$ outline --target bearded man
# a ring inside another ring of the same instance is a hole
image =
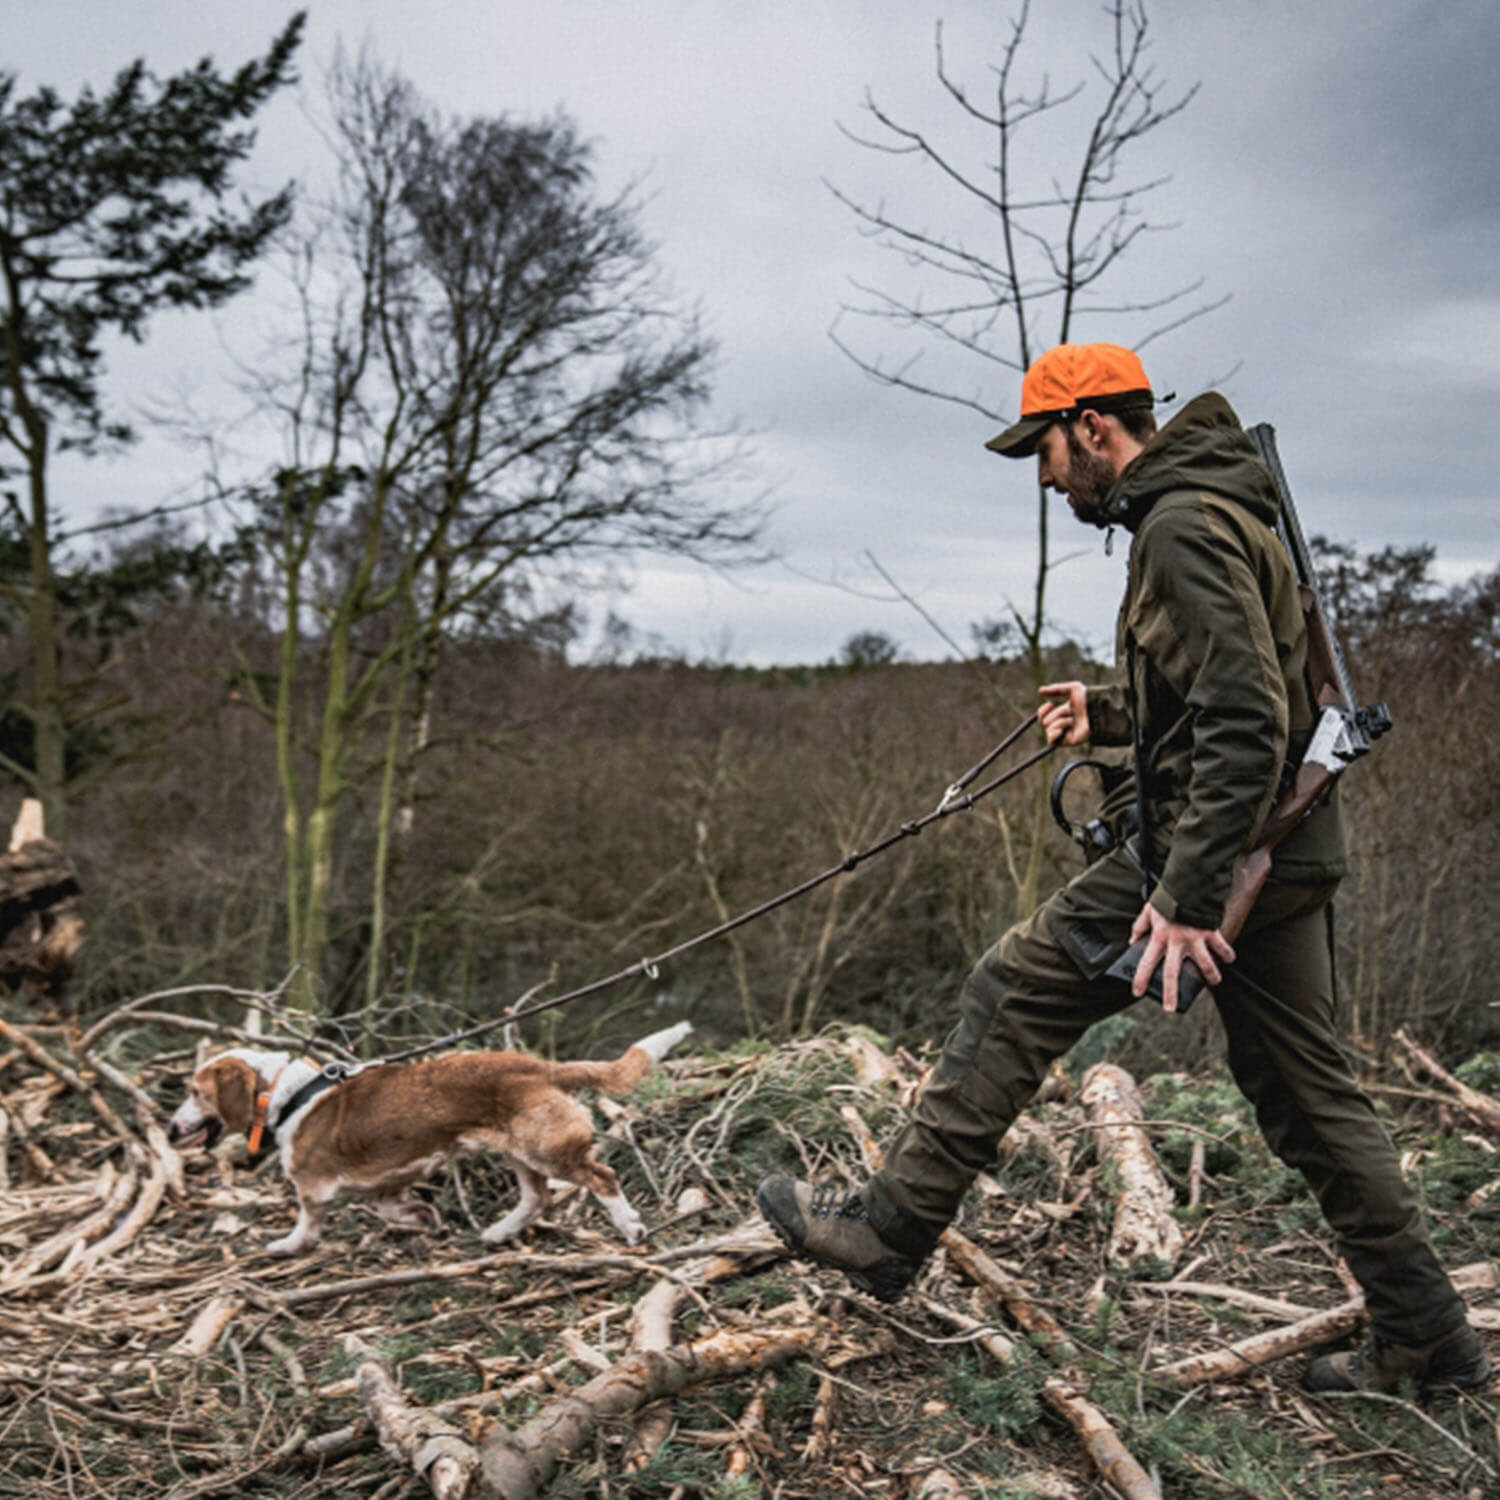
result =
[[[1272,873],[1234,947],[1218,931],[1236,860],[1251,848],[1290,771],[1298,764],[1317,716],[1305,676],[1307,634],[1291,563],[1273,530],[1280,504],[1273,480],[1222,395],[1200,395],[1157,432],[1152,389],[1136,354],[1112,344],[1059,345],[1041,356],[1024,375],[1020,420],[986,445],[1007,458],[1037,457],[1040,484],[1063,494],[1080,521],[1130,533],[1128,576],[1116,641],[1126,680],[1115,688],[1068,682],[1044,686],[1040,721],[1051,741],[1134,747],[1134,775],[1107,797],[1103,815],[1115,845],[986,953],[964,983],[957,1024],[881,1169],[859,1191],[772,1175],[757,1192],[762,1213],[794,1252],[844,1270],[855,1285],[889,1301],[907,1286],[1052,1064],[1095,1023],[1141,998],[1160,966],[1165,1009],[1175,1010],[1182,966],[1189,959],[1213,991],[1227,1038],[1229,1066],[1272,1150],[1306,1178],[1366,1299],[1372,1332],[1367,1346],[1314,1359],[1304,1379],[1311,1390],[1391,1390],[1405,1377],[1428,1387],[1477,1387],[1489,1378],[1488,1356],[1436,1254],[1391,1142],[1355,1079],[1336,1032],[1329,904],[1346,864],[1336,795],[1331,795],[1276,847]],[[1129,986],[1105,971],[1135,941],[1146,950]]]

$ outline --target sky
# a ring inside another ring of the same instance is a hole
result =
[[[772,561],[726,572],[645,556],[587,604],[594,627],[613,609],[649,648],[759,665],[830,660],[855,632],[879,631],[924,661],[970,648],[970,625],[1027,606],[1037,566],[1035,468],[984,451],[996,424],[966,407],[880,386],[837,348],[831,328],[870,358],[905,359],[918,348],[840,308],[869,301],[861,286],[928,303],[945,293],[865,237],[829,185],[913,228],[954,234],[992,250],[995,231],[930,164],[862,149],[849,136],[873,131],[866,96],[977,175],[993,153],[936,80],[933,41],[940,21],[948,71],[979,99],[989,89],[1020,4],[913,0],[530,0],[313,0],[298,85],[267,106],[244,185],[258,190],[327,173],[327,147],[310,121],[334,50],[367,45],[447,113],[535,118],[564,108],[596,146],[601,192],[639,181],[642,219],[680,301],[697,306],[720,349],[713,416],[752,433],[751,490],[770,497]],[[1228,301],[1141,348],[1157,393],[1221,389],[1247,422],[1272,421],[1305,528],[1372,550],[1430,542],[1445,583],[1495,568],[1500,545],[1495,414],[1500,388],[1500,115],[1490,73],[1500,49],[1500,8],[1490,0],[1148,0],[1152,72],[1166,100],[1198,85],[1190,104],[1125,158],[1121,181],[1163,180],[1145,203],[1156,228],[1122,259],[1073,336],[1139,344],[1162,318],[1108,312],[1202,280],[1196,302]],[[210,54],[226,69],[262,51],[284,16],[261,7],[169,0],[131,7],[98,0],[27,0],[7,13],[0,68],[71,95],[140,55],[163,76]],[[1015,74],[1022,85],[1084,89],[1017,142],[1018,169],[1037,181],[1070,171],[1101,89],[1089,55],[1109,45],[1098,0],[1034,0]],[[214,319],[158,319],[144,347],[112,350],[108,392],[137,418],[190,389],[201,408],[228,397],[229,356],[268,315],[261,287]],[[118,459],[59,465],[53,493],[75,521],[107,505],[146,506],[193,493],[202,459],[162,430],[142,423],[143,441]],[[1125,563],[1052,499],[1049,610],[1055,629],[1108,656]],[[962,366],[933,344],[913,370],[1009,416],[1018,405],[1020,377],[998,365]]]

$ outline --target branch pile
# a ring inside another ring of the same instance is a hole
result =
[[[1356,1495],[1388,1476],[1443,1474],[1458,1497],[1500,1475],[1493,1419],[1448,1423],[1382,1411],[1385,1439],[1373,1444],[1357,1413],[1300,1397],[1291,1353],[1357,1329],[1364,1315],[1313,1216],[1265,1192],[1273,1178],[1245,1113],[1222,1082],[1133,1081],[1116,1067],[1090,1070],[1075,1094],[1061,1074],[1014,1128],[911,1293],[891,1309],[851,1293],[841,1278],[791,1260],[751,1210],[755,1183],[769,1169],[861,1181],[921,1079],[922,1062],[847,1032],[746,1055],[672,1057],[646,1090],[600,1112],[611,1161],[653,1230],[644,1246],[624,1248],[595,1204],[573,1192],[517,1246],[486,1254],[476,1234],[515,1194],[502,1165],[471,1157],[437,1183],[441,1232],[397,1234],[353,1199],[335,1209],[324,1244],[304,1259],[275,1260],[260,1248],[284,1227],[290,1195],[273,1162],[252,1168],[236,1143],[181,1160],[159,1128],[192,1065],[201,1020],[175,1028],[149,997],[85,1031],[0,1019],[0,1494],[187,1500],[213,1494],[394,1496],[407,1488],[456,1500],[585,1495],[977,1496],[991,1492],[1065,1496],[1274,1493],[1284,1478],[1234,1479],[1227,1434],[1277,1432],[1300,1469],[1313,1462],[1328,1495]],[[1472,1101],[1453,1094],[1455,1111],[1479,1133],[1422,1139],[1424,1170],[1451,1173],[1453,1214],[1443,1224],[1480,1326],[1500,1318],[1500,1289],[1465,1172],[1492,1152]]]

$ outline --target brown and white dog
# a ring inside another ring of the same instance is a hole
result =
[[[368,1064],[315,1091],[321,1076],[318,1066],[283,1053],[236,1047],[217,1055],[194,1072],[187,1098],[169,1122],[168,1138],[179,1145],[213,1145],[224,1131],[246,1132],[255,1151],[263,1130],[275,1138],[283,1170],[298,1194],[299,1216],[292,1232],[265,1247],[275,1254],[293,1254],[317,1244],[322,1219],[330,1203],[343,1191],[373,1195],[375,1210],[390,1223],[411,1227],[435,1227],[437,1212],[409,1191],[414,1183],[456,1155],[482,1151],[501,1152],[518,1174],[521,1199],[513,1210],[482,1231],[483,1241],[494,1246],[514,1238],[547,1209],[549,1176],[582,1185],[598,1198],[626,1243],[636,1244],[646,1233],[641,1218],[623,1196],[616,1174],[592,1155],[594,1132],[590,1113],[571,1095],[582,1088],[626,1092],[693,1029],[684,1022],[646,1037],[613,1062],[551,1062],[528,1054],[500,1051],[467,1052],[405,1064]]]

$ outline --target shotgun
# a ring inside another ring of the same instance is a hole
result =
[[[1288,790],[1273,807],[1255,844],[1235,871],[1219,930],[1232,943],[1241,931],[1271,871],[1273,851],[1320,800],[1347,766],[1368,752],[1374,741],[1390,728],[1393,720],[1385,703],[1359,706],[1341,649],[1323,607],[1316,574],[1278,454],[1273,426],[1261,422],[1247,432],[1273,479],[1280,501],[1276,531],[1294,567],[1308,636],[1307,683],[1319,715],[1309,744]],[[1205,983],[1189,960],[1180,971],[1177,1014],[1185,1013]],[[1129,947],[1106,971],[1112,977],[1132,981],[1146,945],[1142,942]],[[1147,994],[1160,1001],[1164,995],[1160,964],[1148,984]]]

